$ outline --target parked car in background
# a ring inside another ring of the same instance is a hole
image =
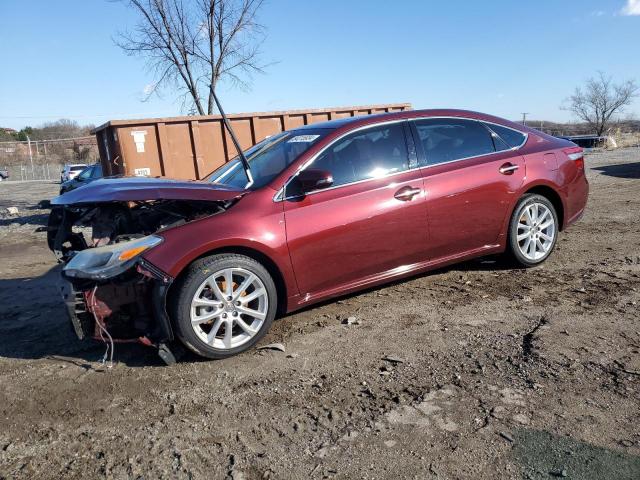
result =
[[[2,168],[1,170],[0,168],[0,181],[7,180],[9,177],[9,173],[8,169],[6,169]]]
[[[504,253],[519,267],[533,267],[549,258],[560,233],[584,214],[588,193],[582,149],[571,142],[490,115],[458,110],[423,110],[348,118],[308,125],[270,137],[246,152],[247,163],[237,158],[218,169],[205,181],[187,181],[147,178],[104,179],[54,199],[48,230],[49,246],[65,264],[62,271],[67,309],[78,336],[138,341],[164,349],[175,338],[202,357],[225,358],[251,348],[268,330],[275,316],[335,297],[475,257]],[[73,225],[93,228],[89,239]]]
[[[75,178],[81,171],[87,167],[87,164],[65,164],[61,172],[61,184],[71,179]]]
[[[71,179],[62,183],[60,189],[60,194],[62,194],[88,184],[103,177],[102,172],[102,168],[100,164],[94,164],[86,167]]]

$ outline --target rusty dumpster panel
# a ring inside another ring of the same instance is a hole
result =
[[[213,115],[127,120],[113,120],[94,129],[92,133],[96,135],[101,161],[105,175],[122,175],[155,176],[183,179],[201,179],[237,155],[230,136],[224,129],[220,115]],[[323,109],[233,114],[227,115],[244,150],[273,134],[305,125],[346,117],[407,110],[412,108],[408,103],[331,108]]]

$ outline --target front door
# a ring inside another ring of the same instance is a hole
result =
[[[359,130],[337,140],[320,154],[308,168],[329,171],[334,179],[331,187],[284,200],[287,239],[293,266],[301,295],[306,299],[385,278],[409,269],[411,265],[424,260],[427,242],[425,197],[421,174],[412,156],[408,152],[405,134],[405,122],[396,122]]]

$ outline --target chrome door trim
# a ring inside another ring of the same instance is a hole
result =
[[[526,144],[530,133],[523,132],[519,130],[500,124],[483,120],[477,120],[483,123],[490,125],[495,125],[504,128],[506,128],[524,135],[524,139],[522,143],[516,147],[512,147],[507,150],[502,150],[499,152],[506,151],[514,151],[519,149]],[[508,146],[508,144],[498,133],[491,129],[490,130],[494,134]],[[498,151],[494,153],[499,153]]]
[[[378,180],[417,170],[430,168],[448,164],[487,156],[507,152],[516,151],[523,147],[527,142],[530,134],[495,122],[472,118],[456,116],[429,116],[427,117],[406,118],[365,125],[346,132],[341,135],[302,165],[298,169],[273,196],[273,202],[278,202],[301,197],[284,197],[283,194],[287,186],[299,173],[310,165],[322,154],[329,148],[346,136],[359,131],[395,123],[407,122],[432,119],[454,119],[474,121],[491,125],[495,125],[512,130],[524,135],[524,140],[519,146],[511,148],[507,150],[496,151],[478,155],[461,158],[435,164],[418,166],[410,169],[391,173],[382,177],[364,179],[352,182],[305,193],[305,196],[370,181]],[[490,132],[495,134],[507,145],[509,145],[492,130]]]

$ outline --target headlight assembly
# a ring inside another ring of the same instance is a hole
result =
[[[63,269],[64,274],[69,277],[102,280],[114,277],[129,269],[136,261],[137,257],[145,251],[162,243],[162,237],[151,235],[145,237],[129,241],[117,243],[101,247],[89,248],[78,252],[67,264]]]

